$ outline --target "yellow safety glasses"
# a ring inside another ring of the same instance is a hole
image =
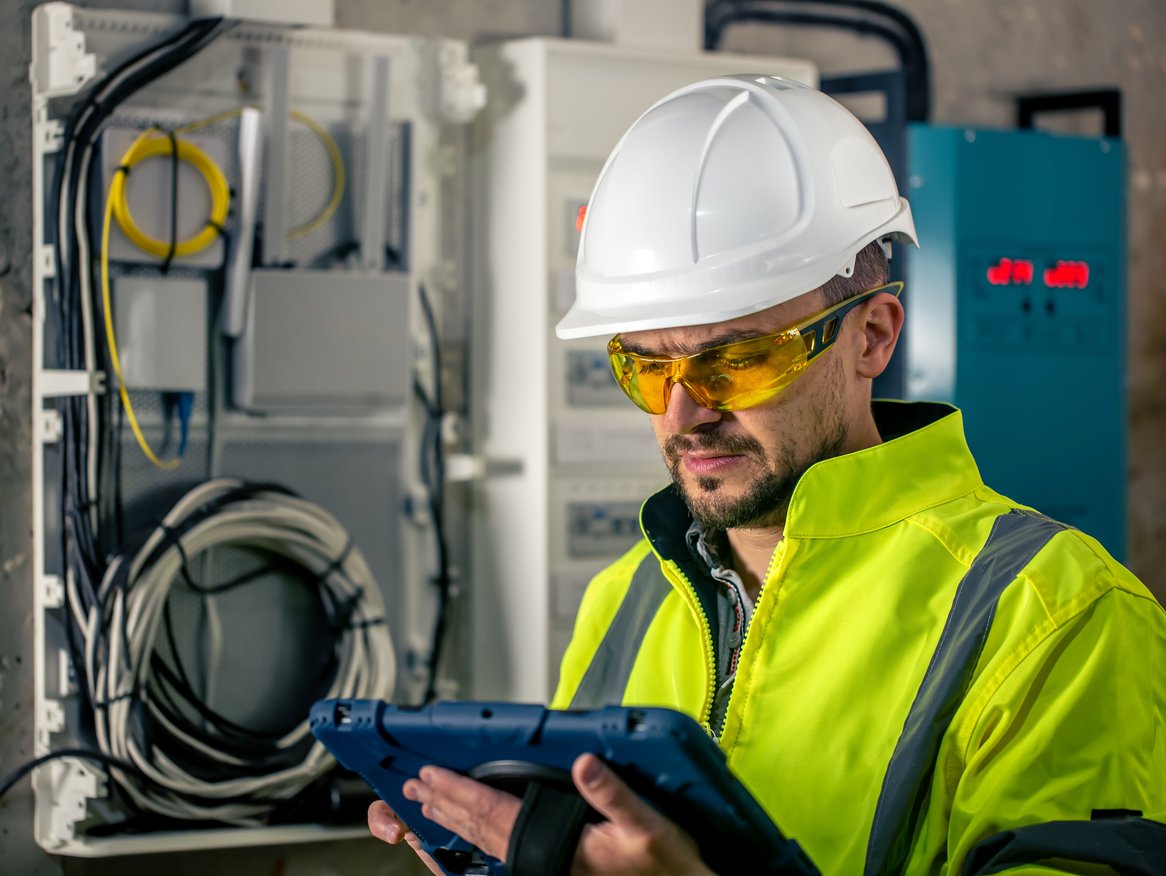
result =
[[[615,379],[632,402],[649,414],[664,414],[674,384],[680,384],[698,405],[718,411],[742,410],[757,405],[774,396],[791,383],[802,370],[837,340],[841,322],[852,309],[880,293],[900,294],[904,284],[897,282],[877,287],[833,306],[792,327],[774,333],[712,347],[690,355],[673,358],[646,355],[624,350],[618,334],[608,344],[609,359]]]

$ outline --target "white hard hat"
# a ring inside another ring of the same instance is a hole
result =
[[[815,289],[836,275],[850,276],[857,252],[875,240],[896,239],[917,243],[910,207],[899,194],[886,158],[865,126],[835,100],[802,84],[765,75],[731,75],[683,87],[655,104],[632,125],[612,152],[597,181],[586,212],[577,259],[575,303],[555,329],[561,339],[719,322],[761,310]]]

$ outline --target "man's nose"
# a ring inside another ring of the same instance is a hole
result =
[[[663,423],[667,431],[672,434],[685,434],[696,431],[702,426],[720,421],[723,417],[722,413],[702,406],[693,400],[684,386],[679,383],[674,383],[671,388]]]

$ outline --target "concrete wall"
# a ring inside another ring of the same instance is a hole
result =
[[[1126,134],[1130,149],[1130,565],[1162,599],[1166,598],[1166,382],[1166,276],[1163,271],[1163,230],[1166,226],[1166,39],[1166,7],[1155,0],[989,0],[899,0],[899,5],[916,16],[929,40],[933,60],[936,122],[981,125],[1011,124],[1011,95],[1017,91],[1116,84],[1126,97]],[[0,775],[31,757],[31,597],[30,458],[31,219],[28,66],[30,1],[0,0],[0,145],[0,519]],[[38,851],[31,840],[31,799],[25,784],[0,802],[0,869],[13,874],[265,873],[288,874],[408,872],[407,856],[370,840],[280,849],[235,850],[102,861],[53,858]],[[544,0],[337,0],[338,22],[342,27],[476,39],[560,32],[561,3]],[[892,54],[875,40],[744,26],[729,32],[726,49],[809,56],[829,72],[887,66]],[[175,10],[185,5],[180,1],[117,0],[84,6]],[[1088,399],[1081,399],[1082,416],[1088,416]]]

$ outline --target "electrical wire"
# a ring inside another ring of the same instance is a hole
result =
[[[926,42],[918,25],[910,15],[890,4],[876,0],[714,0],[705,9],[705,49],[711,51],[717,49],[728,26],[736,22],[755,21],[766,23],[835,27],[880,37],[890,43],[896,50],[902,63],[907,85],[907,117],[909,121],[929,121],[931,108],[930,62]],[[788,6],[818,6],[836,9],[840,7],[855,15],[809,12],[803,13],[784,10],[779,7]],[[864,14],[883,19],[888,24],[864,18]]]
[[[107,195],[102,225],[100,256],[100,281],[107,350],[111,366],[117,380],[119,396],[128,422],[139,447],[152,464],[163,470],[174,470],[180,463],[180,459],[163,460],[158,457],[143,434],[128,393],[121,366],[113,320],[109,273],[109,245],[112,220],[117,210],[116,205],[119,199],[124,200],[124,183],[125,173],[120,168]],[[145,131],[137,138],[126,154],[131,157],[142,142],[153,135],[153,131]],[[166,245],[151,241],[162,246],[164,256]]]
[[[10,791],[20,780],[41,766],[51,761],[68,758],[92,761],[107,768],[112,767],[138,776],[144,781],[149,782],[148,778],[143,775],[132,764],[110,757],[103,752],[80,748],[67,748],[57,750],[30,760],[0,779],[0,798]]]
[[[294,797],[330,770],[335,763],[309,732],[306,721],[277,734],[250,731],[214,712],[196,696],[174,643],[168,599],[179,581],[201,593],[220,593],[248,585],[271,567],[265,566],[218,585],[208,586],[195,581],[191,566],[197,558],[224,547],[254,550],[273,555],[278,563],[318,582],[321,604],[335,640],[319,696],[389,698],[396,668],[380,591],[363,556],[339,523],[322,509],[279,488],[220,478],[198,485],[181,499],[137,552],[116,557],[105,574],[98,597],[84,615],[85,662],[99,750],[107,757],[130,765],[148,780],[144,784],[123,771],[117,781],[136,806],[166,817],[250,824],[267,814],[277,802]],[[174,667],[162,658],[159,643],[167,640]],[[189,720],[191,709],[203,716],[209,728]]]
[[[181,258],[198,254],[214,244],[220,237],[225,229],[230,201],[230,187],[222,170],[207,153],[188,140],[173,140],[155,127],[139,135],[123,155],[112,179],[107,197],[114,218],[131,243],[140,250],[161,259]],[[201,174],[211,198],[209,216],[203,227],[189,239],[171,244],[149,236],[142,231],[133,218],[126,195],[129,172],[141,162],[153,157],[170,157],[190,164]],[[103,239],[103,249],[109,242]]]
[[[338,145],[326,128],[311,116],[296,110],[290,110],[289,116],[309,129],[319,140],[329,158],[332,175],[332,189],[329,199],[317,215],[302,225],[288,231],[288,239],[298,239],[312,233],[330,221],[338,210],[343,199],[347,183],[345,163]],[[175,129],[175,133],[185,133],[203,128],[215,123],[236,117],[241,114],[243,108],[236,108],[201,119]]]
[[[96,366],[93,348],[91,299],[85,288],[89,270],[84,174],[91,169],[96,133],[114,107],[156,76],[164,74],[206,46],[228,26],[219,19],[193,21],[183,29],[126,60],[85,93],[66,123],[62,148],[55,167],[52,194],[53,207],[58,218],[55,252],[57,282],[52,290],[57,319],[57,356],[59,368],[76,369],[82,367],[91,374]],[[65,455],[73,463],[80,462],[86,476],[71,486],[70,467],[63,468],[66,519],[83,512],[90,520],[72,519],[79,548],[91,557],[94,502],[89,498],[96,492],[97,445],[101,433],[94,427],[97,407],[91,390],[85,401],[85,412],[80,411],[74,398],[58,401],[63,420]],[[77,309],[82,315],[82,331],[76,331],[72,315]],[[90,450],[86,455],[79,450],[86,442]],[[66,542],[71,537],[66,526]]]
[[[437,680],[446,633],[452,590],[448,543],[444,529],[445,467],[443,424],[445,414],[442,395],[441,380],[442,375],[440,338],[432,305],[424,284],[420,284],[418,293],[429,338],[433,365],[432,393],[428,391],[415,379],[414,388],[426,411],[426,420],[422,433],[420,467],[422,481],[426,489],[428,511],[434,536],[437,566],[433,582],[437,589],[438,601],[427,664],[427,674],[424,702],[432,702],[436,697]]]
[[[107,193],[100,252],[100,278],[107,351],[118,385],[119,396],[136,441],[147,459],[159,469],[172,470],[180,466],[182,453],[174,459],[162,460],[152,449],[143,433],[132,405],[122,372],[113,320],[109,273],[110,217],[114,218],[131,243],[142,251],[161,259],[167,268],[173,258],[195,255],[211,246],[224,232],[230,201],[230,187],[222,170],[204,151],[189,141],[177,139],[152,127],[138,135],[120,159]],[[209,217],[201,230],[187,240],[164,242],[143,233],[132,216],[126,190],[129,173],[141,162],[154,157],[168,157],[191,164],[202,176],[211,198]],[[82,302],[90,297],[83,290]],[[78,209],[84,209],[82,199]]]
[[[97,268],[90,260],[90,217],[86,205],[86,193],[90,191],[96,156],[95,142],[104,122],[119,105],[150,82],[192,57],[232,26],[221,19],[195,20],[162,40],[131,56],[82,94],[66,121],[50,188],[51,209],[56,218],[53,254],[56,280],[49,300],[55,367],[94,374],[98,366],[94,340],[91,272]],[[84,598],[91,598],[105,564],[104,555],[98,548],[94,516],[100,468],[95,463],[102,440],[108,444],[109,429],[102,424],[113,420],[107,394],[100,408],[95,401],[92,386],[84,398],[64,397],[55,401],[62,420],[60,487],[62,510],[61,548],[67,579]],[[67,634],[74,667],[82,672],[74,629]]]
[[[93,175],[96,137],[112,111],[140,89],[201,51],[232,25],[218,18],[193,20],[165,38],[126,58],[79,97],[65,124],[49,190],[50,214],[55,217],[52,253],[55,280],[49,298],[49,318],[54,341],[50,359],[55,367],[94,375],[98,370],[91,290],[90,233],[86,197]],[[96,539],[98,508],[94,499],[102,472],[98,463],[101,441],[107,430],[101,428],[101,418],[110,419],[105,403],[99,407],[93,383],[83,397],[62,397],[55,401],[62,423],[59,496],[61,501],[61,553],[66,572],[64,577],[73,608],[83,600],[91,600],[105,563]],[[59,757],[86,757],[100,761],[102,757],[78,748],[44,754],[0,782],[4,791],[38,765]],[[66,642],[75,672],[83,673],[79,627],[66,623]]]
[[[288,239],[297,239],[312,233],[330,221],[341,204],[346,184],[345,168],[341,153],[335,141],[324,127],[310,117],[297,111],[291,111],[291,117],[307,127],[318,137],[328,154],[332,169],[333,185],[331,197],[317,216],[306,223],[288,231]]]

